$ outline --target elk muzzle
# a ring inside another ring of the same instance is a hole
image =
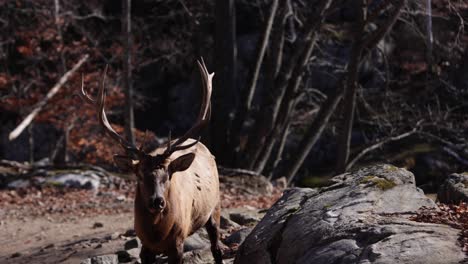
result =
[[[165,201],[164,197],[160,196],[156,196],[156,197],[151,198],[150,205],[150,211],[159,212],[163,211],[166,205],[166,201]]]

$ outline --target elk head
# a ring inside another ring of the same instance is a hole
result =
[[[114,161],[118,167],[124,171],[133,171],[138,181],[138,187],[146,207],[150,212],[154,214],[162,212],[166,205],[166,198],[172,176],[175,172],[179,172],[188,169],[195,158],[196,153],[189,153],[172,160],[168,158],[175,152],[190,148],[197,144],[198,140],[188,144],[183,144],[188,139],[197,135],[202,128],[206,126],[210,118],[211,112],[210,102],[212,87],[212,79],[215,74],[209,74],[202,59],[198,64],[202,79],[203,86],[202,101],[199,113],[195,123],[184,135],[173,142],[170,135],[166,147],[162,154],[151,155],[143,150],[142,145],[139,149],[123,138],[113,129],[108,120],[104,109],[105,103],[105,82],[107,67],[104,72],[103,77],[99,91],[97,102],[88,96],[84,89],[84,84],[82,80],[81,96],[84,100],[97,108],[99,122],[103,127],[108,135],[120,144],[125,151],[125,155],[114,155]]]

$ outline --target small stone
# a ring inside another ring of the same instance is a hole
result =
[[[220,221],[220,228],[223,229],[236,228],[240,227],[240,225],[233,221],[223,216],[221,216]]]
[[[140,242],[139,238],[136,238],[132,239],[128,241],[124,244],[124,249],[127,250],[135,248],[140,248],[141,246],[141,240]]]
[[[127,249],[128,254],[134,258],[135,259],[139,259],[139,255],[141,250],[139,249],[141,248],[136,248],[128,250]]]
[[[121,250],[115,253],[117,254],[119,263],[128,263],[132,261],[133,259],[133,257],[128,252],[124,250]]]
[[[92,264],[91,261],[91,259],[89,258],[87,259],[86,259],[80,262],[80,264]]]
[[[124,202],[126,200],[126,196],[124,195],[120,195],[118,196],[114,199],[118,202]]]
[[[104,226],[103,223],[99,222],[95,222],[93,226],[93,229],[100,228],[102,228]]]
[[[225,244],[229,245],[234,244],[241,244],[245,239],[251,232],[253,228],[244,228],[234,232],[224,240]]]
[[[287,188],[287,181],[286,177],[281,177],[273,181],[273,186],[277,187],[278,189],[283,190],[286,188]]]
[[[185,252],[202,249],[209,247],[210,243],[208,239],[203,237],[197,232],[187,238],[184,242],[184,252]]]
[[[228,216],[230,216],[230,219],[240,225],[246,225],[256,223],[260,221],[260,219],[255,216],[247,214],[248,213],[232,213]]]
[[[136,233],[134,229],[128,229],[123,235],[123,236],[130,237],[135,237],[136,235]]]
[[[96,256],[91,258],[91,263],[94,264],[118,264],[119,262],[118,255],[114,254],[108,254],[110,255],[106,255]]]
[[[55,244],[52,243],[47,245],[43,248],[46,249],[47,249],[55,247]]]
[[[117,232],[114,233],[105,237],[105,240],[114,240],[119,238],[120,234]]]
[[[22,256],[21,255],[21,253],[17,252],[15,254],[14,252],[11,256],[11,258],[14,258]]]

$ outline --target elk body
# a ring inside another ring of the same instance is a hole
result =
[[[197,134],[208,122],[210,115],[211,86],[213,74],[209,74],[203,61],[198,63],[203,83],[203,91],[202,102],[197,120],[190,130],[181,137],[175,140],[170,140],[170,134],[167,144],[147,153],[141,147],[137,148],[116,133],[109,123],[104,110],[105,98],[105,72],[99,92],[97,102],[90,98],[86,93],[82,84],[82,97],[88,102],[96,106],[98,111],[98,117],[106,132],[120,144],[125,150],[126,155],[115,155],[114,160],[118,167],[128,171],[133,171],[138,181],[134,206],[135,220],[134,224],[137,235],[143,243],[140,255],[142,263],[154,263],[155,255],[161,253],[168,255],[170,263],[182,263],[183,247],[184,240],[190,235],[202,227],[206,228],[210,239],[212,252],[216,263],[222,263],[222,258],[219,242],[220,202],[218,173],[215,160],[208,149],[201,143],[191,138]]]

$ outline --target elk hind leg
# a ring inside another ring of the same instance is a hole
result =
[[[220,235],[219,235],[220,213],[220,206],[218,205],[210,217],[208,221],[205,225],[211,244],[211,250],[216,264],[220,264],[223,263],[222,258],[222,254],[221,249],[219,243],[219,239]]]

